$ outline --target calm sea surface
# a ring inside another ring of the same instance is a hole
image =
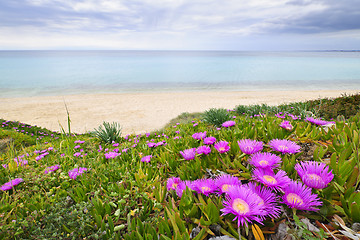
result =
[[[360,52],[263,52],[199,51],[0,51],[0,97],[7,97],[93,93],[104,93],[183,90],[183,91],[204,90],[285,90],[302,90],[360,89]]]

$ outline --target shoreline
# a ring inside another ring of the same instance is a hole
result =
[[[240,91],[222,90],[154,92],[122,93],[80,94],[75,95],[53,96],[21,97],[10,97],[6,98],[0,97],[1,102],[0,109],[1,114],[0,118],[13,121],[18,121],[29,124],[43,127],[55,131],[60,131],[60,123],[65,129],[67,125],[67,120],[66,105],[68,109],[71,122],[71,131],[78,133],[84,133],[98,127],[103,121],[112,122],[119,122],[122,127],[122,134],[138,134],[160,129],[172,119],[184,112],[202,112],[211,108],[224,108],[231,109],[239,105],[248,105],[265,103],[269,105],[276,105],[293,102],[303,101],[321,98],[332,98],[341,96],[343,94],[355,94],[360,92],[360,90],[300,90]]]

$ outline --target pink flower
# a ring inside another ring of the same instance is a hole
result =
[[[271,169],[264,169],[258,168],[260,169],[255,169],[253,172],[253,178],[257,181],[263,184],[273,190],[279,190],[283,188],[288,185],[291,180],[290,179],[286,174],[286,172],[282,170],[280,170],[275,174],[273,170]]]
[[[311,117],[307,117],[306,120],[307,121],[317,125],[322,125],[335,124],[335,122],[332,122],[319,119],[315,119]]]
[[[255,221],[261,223],[262,221],[261,217],[264,211],[264,205],[261,205],[262,199],[250,189],[246,187],[242,186],[231,186],[226,196],[226,198],[223,202],[224,208],[219,210],[223,212],[222,216],[223,215],[231,214],[236,217],[232,220],[237,220],[238,227],[245,225],[248,226],[248,222]]]
[[[289,121],[283,121],[279,126],[287,130],[291,131],[293,128],[293,127]]]
[[[283,203],[284,203],[289,206],[288,207],[297,209],[301,210],[316,211],[320,210],[316,207],[323,205],[320,201],[320,200],[316,194],[312,194],[311,189],[311,188],[304,186],[302,183],[298,182],[291,181],[288,185],[284,190]]]
[[[220,195],[221,194],[226,193],[229,191],[229,187],[232,186],[242,185],[241,184],[241,182],[237,177],[226,174],[222,174],[224,175],[221,175],[215,179],[215,184]]]
[[[214,148],[220,153],[224,153],[229,151],[230,149],[229,143],[225,141],[221,141],[216,143],[215,142]]]
[[[176,190],[177,186],[180,184],[181,180],[180,178],[176,177],[170,177],[172,178],[168,178],[167,183],[167,189],[168,191],[172,190]]]
[[[189,148],[191,149],[186,149],[182,151],[180,151],[180,153],[185,160],[191,160],[195,158],[196,152],[196,148]]]
[[[87,170],[87,168],[83,168],[82,167],[78,168],[75,168],[69,171],[68,173],[70,178],[75,180],[78,177],[76,176],[81,176],[83,172],[86,172]]]
[[[53,172],[59,169],[60,167],[60,165],[56,165],[48,167],[47,167],[44,172],[46,174],[51,173],[49,172]]]
[[[295,169],[299,175],[303,183],[309,187],[317,189],[322,189],[326,187],[331,182],[334,177],[334,175],[331,169],[329,172],[329,167],[324,163],[312,161],[308,161],[304,162],[298,163],[295,165]]]
[[[197,154],[203,154],[207,155],[211,153],[211,148],[208,146],[199,146],[196,150]]]
[[[227,121],[223,123],[222,122],[222,127],[227,127],[225,128],[233,126],[236,124],[235,121],[229,120],[231,121]]]
[[[201,140],[205,138],[207,133],[206,130],[205,132],[201,132],[195,133],[192,135],[193,138],[197,140]]]
[[[267,153],[264,153],[258,152],[250,156],[249,160],[249,164],[253,165],[254,167],[261,168],[274,168],[279,167],[279,165],[281,162],[281,158],[274,154],[266,152]]]
[[[240,149],[243,153],[248,154],[253,154],[262,150],[263,148],[263,142],[249,139],[244,139],[237,142]]]
[[[286,153],[290,154],[294,154],[295,153],[300,152],[300,146],[296,144],[296,143],[289,140],[286,140],[274,139],[269,142],[270,147],[275,151],[281,152],[282,154],[286,154]]]
[[[215,143],[216,142],[216,138],[214,137],[207,137],[203,139],[204,143],[204,144],[209,145],[211,145]]]
[[[24,181],[22,178],[16,178],[12,180],[8,182],[7,182],[0,187],[0,190],[5,191],[9,190],[13,188],[13,186],[15,186],[19,184]]]
[[[141,161],[144,162],[148,162],[146,163],[150,162],[150,161],[153,156],[152,155],[149,155],[142,157]]]
[[[211,179],[199,179],[192,182],[192,184],[193,188],[197,193],[206,195],[207,196],[212,193],[214,193],[216,189],[216,185],[215,185],[213,180]]]

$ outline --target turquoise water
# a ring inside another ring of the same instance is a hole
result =
[[[0,97],[76,94],[83,93],[105,93],[153,91],[194,90],[294,90],[301,89],[305,90],[360,89],[360,52],[240,52],[200,51],[0,51]]]

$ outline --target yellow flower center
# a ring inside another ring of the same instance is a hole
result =
[[[202,192],[206,192],[211,190],[209,187],[205,186],[203,187],[201,187]]]
[[[221,186],[221,190],[224,192],[227,192],[230,186],[231,185],[225,184]]]
[[[284,151],[288,149],[288,147],[284,145],[277,147],[280,149],[278,150]]]
[[[248,212],[249,212],[249,207],[247,203],[243,200],[239,198],[238,198],[234,200],[232,206],[235,211],[240,214],[244,214]]]
[[[174,189],[176,188],[178,184],[177,183],[173,183],[172,186],[173,190]]]
[[[310,180],[315,181],[322,181],[321,177],[319,175],[315,174],[307,174],[306,177],[308,177]]]
[[[270,184],[276,184],[277,182],[277,180],[273,177],[269,175],[264,175],[263,178]]]
[[[259,161],[259,163],[261,166],[265,166],[268,165],[268,161],[264,160],[260,160],[262,161]]]
[[[247,146],[246,145],[245,150],[250,152],[251,151],[254,149],[252,146]]]
[[[225,151],[225,148],[223,147],[219,147],[219,151]]]
[[[294,193],[289,193],[286,198],[289,203],[297,204],[298,205],[302,205],[303,203],[303,202],[302,198],[298,195]]]

